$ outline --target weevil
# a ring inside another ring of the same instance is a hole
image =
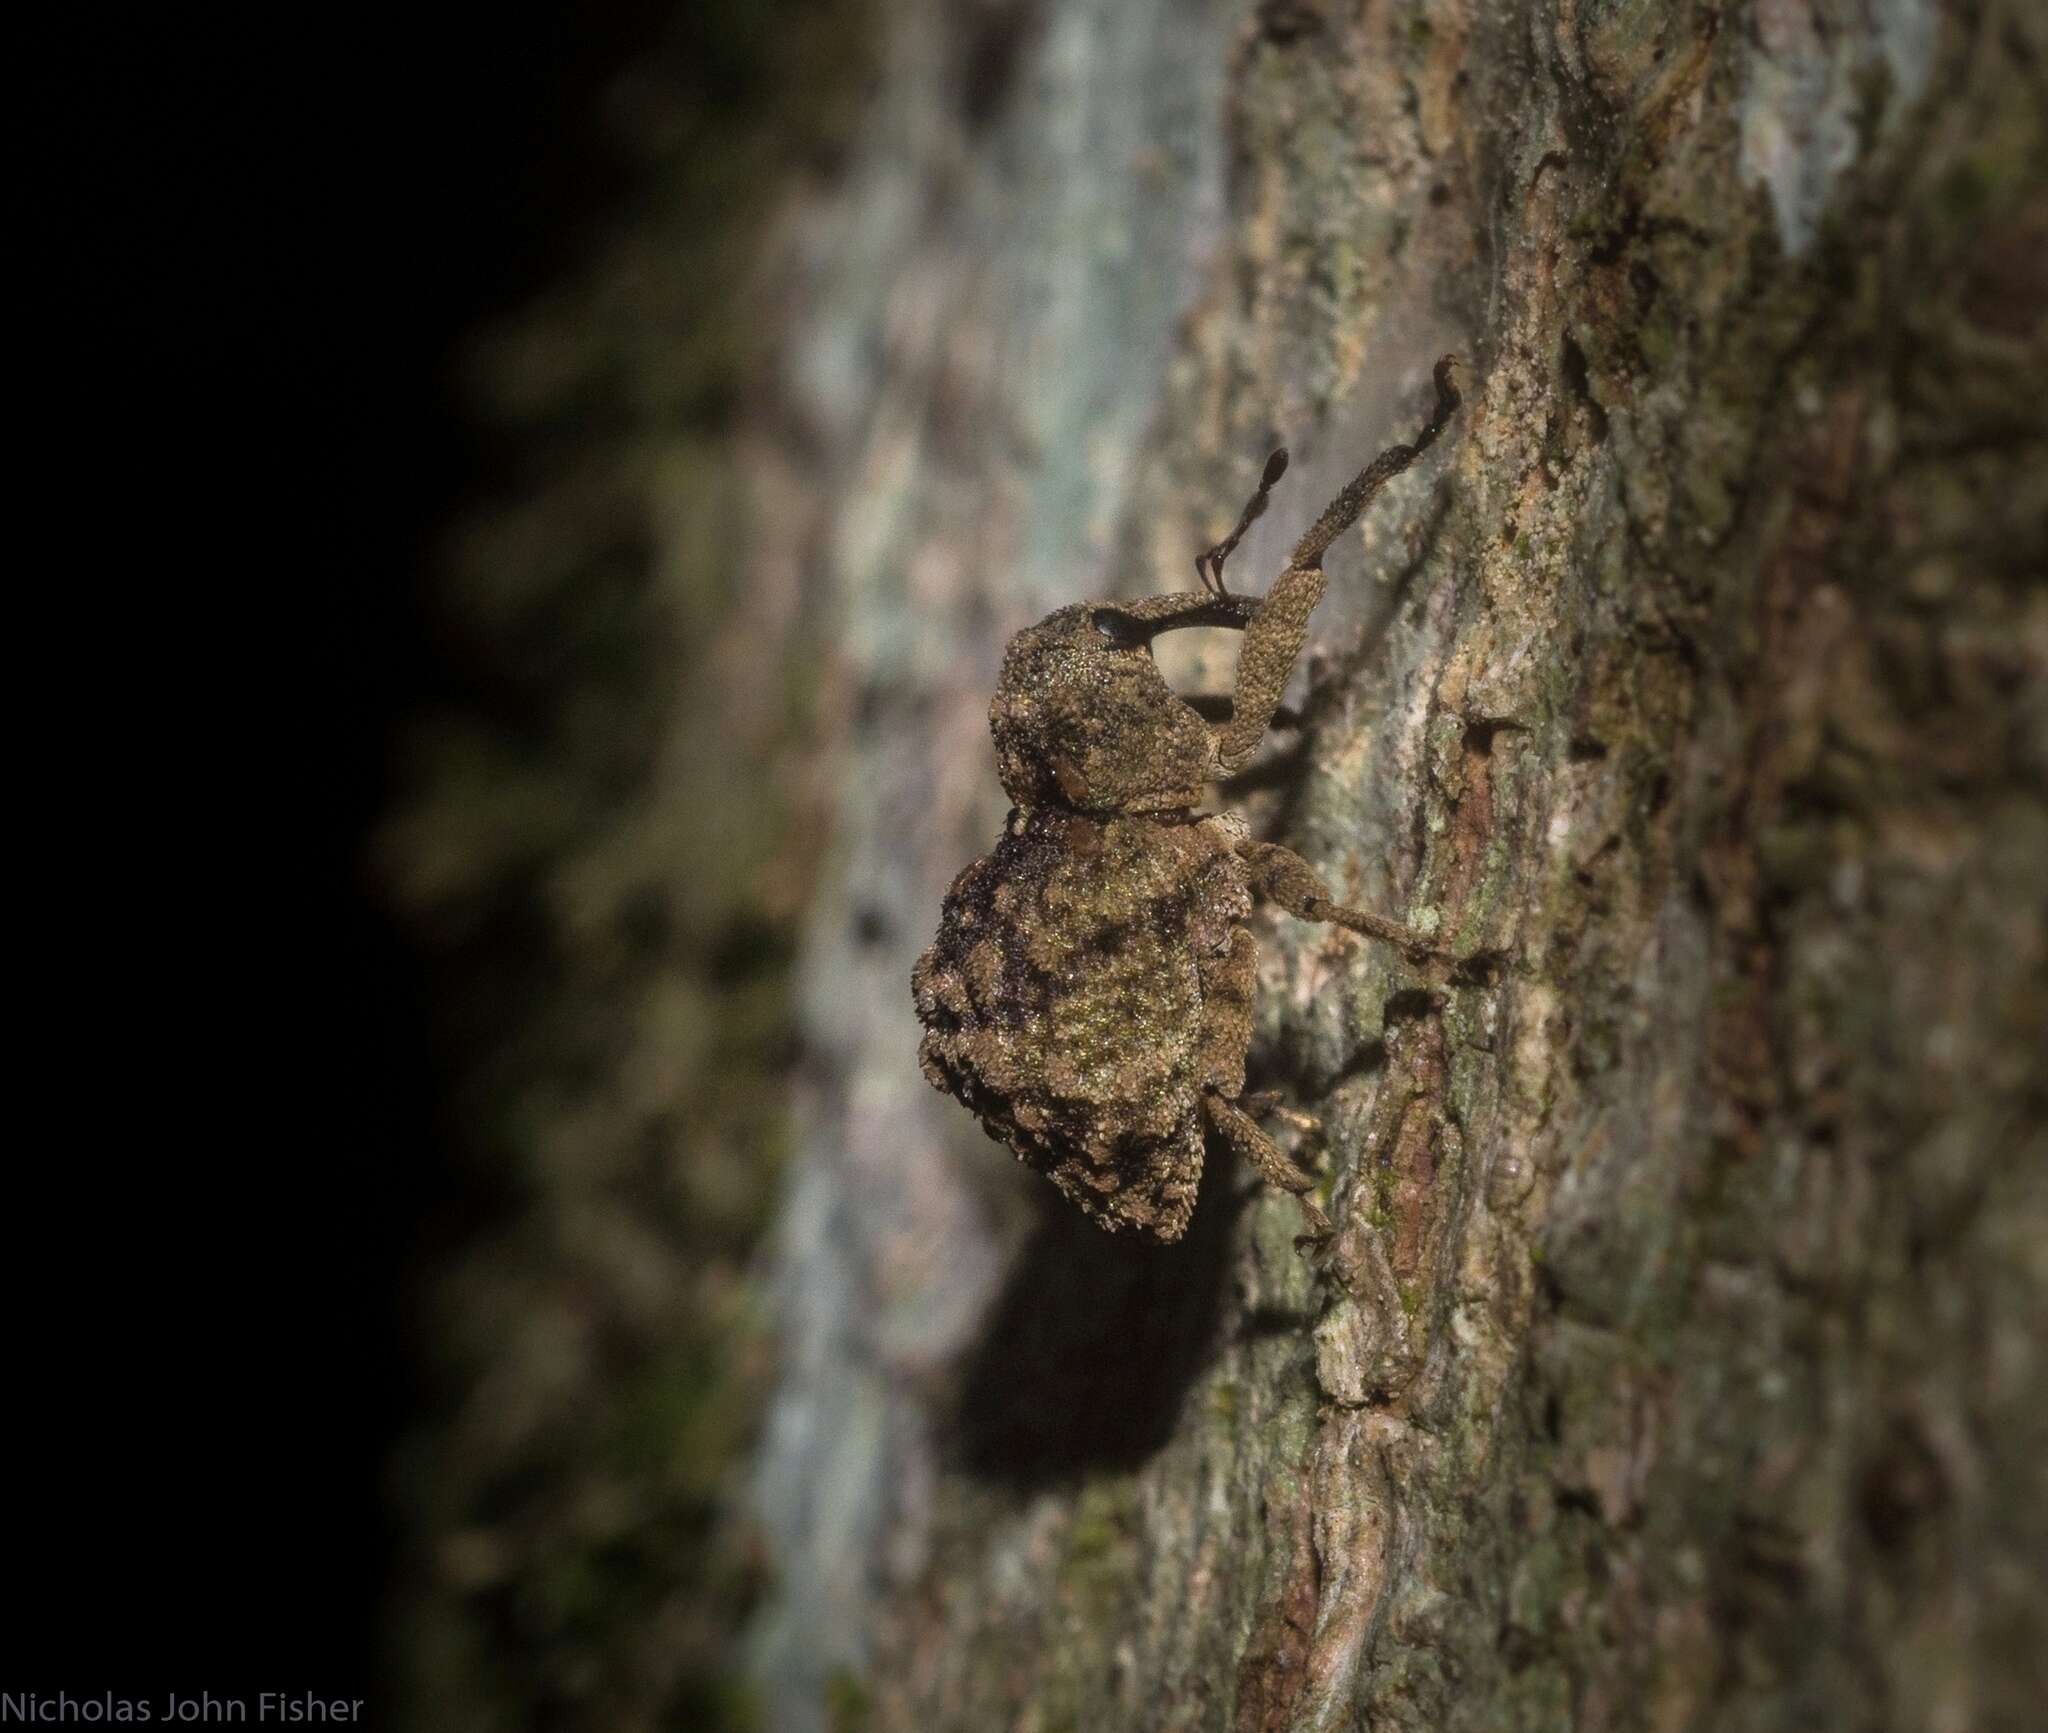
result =
[[[1001,782],[1014,805],[997,846],[960,873],[944,900],[938,934],[912,972],[922,1072],[1104,1229],[1158,1242],[1178,1241],[1190,1222],[1210,1130],[1301,1203],[1310,1248],[1327,1244],[1331,1225],[1309,1195],[1315,1183],[1258,1124],[1255,1113],[1285,1113],[1273,1099],[1244,1095],[1255,986],[1256,944],[1245,922],[1260,895],[1301,919],[1335,923],[1419,957],[1447,955],[1425,934],[1339,901],[1305,860],[1281,845],[1253,840],[1240,815],[1194,811],[1209,784],[1245,769],[1272,722],[1325,582],[1323,556],[1385,486],[1433,445],[1460,404],[1449,355],[1434,367],[1435,407],[1425,428],[1371,461],[1320,514],[1264,597],[1227,589],[1223,568],[1287,467],[1286,451],[1275,451],[1231,534],[1196,558],[1200,590],[1062,607],[1009,642],[989,715]],[[1220,626],[1243,633],[1234,691],[1220,703],[1175,695],[1155,665],[1150,646],[1162,632]]]

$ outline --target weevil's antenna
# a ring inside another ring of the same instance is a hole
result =
[[[1286,448],[1279,448],[1268,457],[1256,492],[1247,504],[1234,529],[1225,539],[1196,557],[1195,566],[1204,588],[1219,599],[1228,599],[1228,593],[1223,582],[1223,566],[1251,524],[1263,514],[1268,504],[1271,489],[1285,473],[1289,460]]]

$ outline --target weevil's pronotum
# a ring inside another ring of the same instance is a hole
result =
[[[1285,1110],[1243,1093],[1252,1022],[1256,945],[1244,922],[1259,894],[1302,919],[1336,923],[1414,954],[1441,954],[1429,938],[1381,916],[1337,903],[1309,864],[1281,845],[1254,841],[1237,814],[1196,814],[1206,785],[1244,769],[1271,723],[1324,584],[1323,556],[1383,487],[1433,444],[1460,403],[1448,356],[1434,368],[1435,409],[1420,434],[1373,459],[1320,515],[1263,598],[1230,593],[1223,567],[1287,467],[1286,452],[1275,452],[1231,535],[1196,559],[1200,591],[1064,607],[1011,640],[989,714],[1003,787],[1015,805],[997,847],[961,873],[945,899],[939,932],[912,975],[924,1073],[1104,1228],[1169,1243],[1184,1234],[1195,1201],[1207,1130],[1216,1130],[1270,1182],[1298,1196],[1307,1219],[1306,1243],[1327,1242],[1330,1223],[1307,1195],[1314,1183],[1261,1129],[1252,1114]],[[1202,625],[1244,633],[1233,694],[1221,703],[1176,696],[1154,664],[1150,644],[1159,633]]]

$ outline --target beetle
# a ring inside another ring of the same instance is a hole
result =
[[[1284,1112],[1269,1098],[1243,1095],[1255,988],[1256,943],[1244,923],[1259,895],[1305,920],[1335,923],[1419,957],[1447,955],[1425,934],[1337,900],[1310,865],[1284,846],[1253,840],[1238,814],[1195,812],[1207,785],[1244,769],[1269,727],[1325,583],[1323,556],[1383,488],[1434,444],[1460,403],[1449,355],[1434,368],[1435,407],[1423,430],[1370,462],[1315,520],[1264,597],[1231,593],[1223,567],[1286,469],[1287,453],[1276,450],[1230,536],[1196,558],[1200,590],[1062,607],[1009,642],[989,714],[1000,779],[1013,804],[1000,841],[959,875],[944,900],[937,936],[912,971],[922,1072],[1104,1229],[1168,1243],[1186,1233],[1202,1171],[1205,1133],[1214,1130],[1270,1183],[1298,1197],[1307,1225],[1299,1245],[1326,1246],[1331,1224],[1308,1195],[1314,1183],[1257,1124],[1255,1112]],[[1162,633],[1195,626],[1235,628],[1244,634],[1233,694],[1222,704],[1175,695],[1152,660],[1151,642]]]

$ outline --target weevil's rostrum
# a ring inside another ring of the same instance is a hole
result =
[[[912,974],[924,1073],[1104,1228],[1171,1242],[1185,1233],[1202,1169],[1205,1131],[1215,1129],[1270,1181],[1300,1196],[1311,1243],[1326,1241],[1330,1225],[1305,1194],[1313,1185],[1246,1112],[1271,1105],[1243,1095],[1257,952],[1244,920],[1261,894],[1302,918],[1337,923],[1418,954],[1436,952],[1429,939],[1382,917],[1337,903],[1308,864],[1279,845],[1252,841],[1238,816],[1192,812],[1208,783],[1244,768],[1269,726],[1324,584],[1322,557],[1383,486],[1432,445],[1459,404],[1448,356],[1436,365],[1434,414],[1415,440],[1379,455],[1321,514],[1264,597],[1235,596],[1224,587],[1223,566],[1286,466],[1277,452],[1232,534],[1197,560],[1201,591],[1063,607],[1010,643],[990,715],[1002,784],[1015,805],[997,848],[961,873],[945,900],[938,935]],[[1217,720],[1171,690],[1153,663],[1150,644],[1161,631],[1220,625],[1245,633],[1234,692]]]

